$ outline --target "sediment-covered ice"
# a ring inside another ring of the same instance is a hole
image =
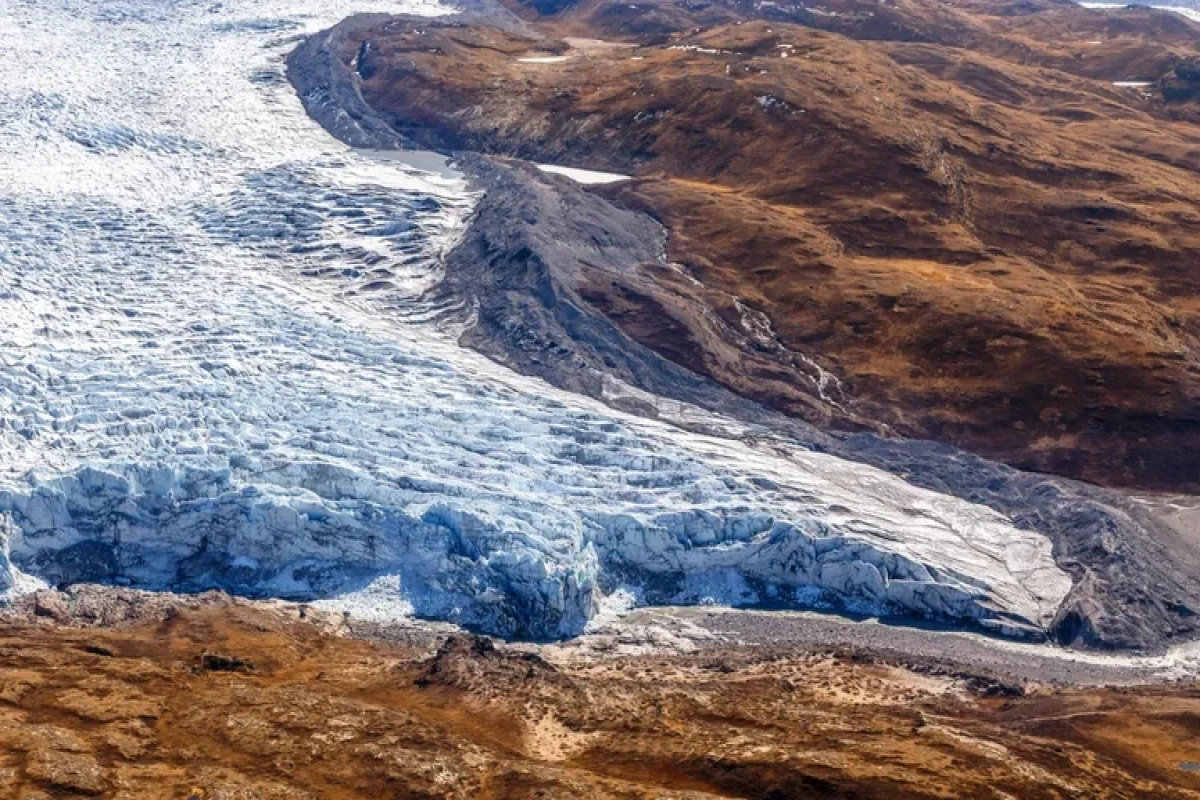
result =
[[[310,122],[282,76],[282,59],[298,35],[356,11],[421,9],[378,2],[199,2],[14,0],[0,11],[0,344],[0,538],[3,581],[101,581],[186,590],[220,587],[250,595],[320,598],[394,591],[418,613],[517,636],[554,637],[580,632],[608,594],[619,590],[646,602],[722,602],[836,606],[875,613],[896,611],[1020,628],[1045,625],[1071,586],[1043,536],[1015,527],[992,510],[924,490],[878,470],[815,453],[691,433],[617,412],[510,372],[456,345],[423,293],[438,281],[438,258],[460,229],[474,201],[461,182],[349,151]]]

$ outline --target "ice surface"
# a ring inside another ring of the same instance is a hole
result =
[[[562,175],[583,184],[605,184],[629,180],[630,176],[622,174],[603,172],[555,165],[537,164],[538,168],[545,172]]]
[[[919,489],[878,470],[791,448],[695,434],[630,416],[516,375],[457,345],[424,293],[439,280],[439,255],[453,242],[474,203],[461,181],[349,151],[310,122],[282,76],[282,60],[297,36],[359,11],[431,11],[430,6],[337,0],[230,0],[224,3],[148,0],[9,0],[0,14],[0,428],[0,570],[8,593],[46,581],[97,580],[176,590],[220,587],[250,595],[339,599],[377,615],[413,611],[506,634],[548,637],[579,633],[591,618],[630,596],[642,602],[763,602],[898,611],[1037,627],[1051,617],[1071,584],[1051,558],[1049,542],[985,508]]]

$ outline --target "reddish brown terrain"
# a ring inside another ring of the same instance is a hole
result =
[[[631,275],[598,271],[578,277],[578,294],[639,342],[743,395],[821,424],[942,440],[1018,466],[1110,485],[1193,491],[1200,489],[1200,142],[1200,27],[1177,15],[1149,9],[1089,11],[1069,3],[873,2],[838,0],[808,10],[800,5],[584,1],[574,5],[512,6],[528,26],[393,21],[353,32],[340,56],[360,75],[362,97],[398,130],[427,147],[478,152],[632,174],[638,179],[599,190],[619,204],[648,211],[668,229],[668,266],[647,264]],[[838,379],[817,390],[818,366]]]
[[[724,1],[509,0],[506,16],[486,7],[473,21],[375,17],[352,24],[337,56],[356,78],[352,89],[406,138],[428,147],[628,173],[635,179],[581,192],[522,165],[493,180],[526,191],[509,216],[568,210],[596,247],[563,247],[598,260],[553,278],[632,339],[740,395],[826,427],[940,439],[1017,465],[1111,485],[1200,492],[1200,50],[1200,28],[1173,14],[1138,8],[1103,13],[1049,0],[835,1],[819,6]],[[1063,644],[1151,649],[1099,655],[946,631],[933,622],[726,609],[640,609],[615,620],[598,616],[580,638],[552,643],[505,643],[402,616],[383,624],[307,605],[65,584],[16,597],[0,611],[0,798],[146,800],[745,798],[1200,798],[1200,694],[1195,637],[1198,516],[1194,496],[1125,497],[1050,479],[1000,475],[956,453],[936,454],[960,469],[915,476],[975,499],[1007,502],[1015,523],[1045,531],[1075,584],[1052,629]],[[602,214],[615,210],[641,221],[622,233],[667,230],[665,258],[627,265]],[[561,285],[514,269],[494,285],[550,308]],[[552,272],[514,233],[494,261]],[[530,338],[529,353],[571,361],[579,351]],[[928,463],[897,449],[891,470]]]
[[[91,628],[86,605],[114,601],[76,594],[75,618],[49,601],[32,617],[10,619],[0,632],[0,795],[24,800],[86,797],[208,800],[329,798],[720,798],[1200,797],[1200,774],[1189,770],[1200,757],[1200,694],[1195,686],[1105,689],[1003,684],[966,676],[922,673],[846,652],[760,647],[696,652],[577,652],[569,647],[517,648],[470,637],[416,636],[406,643],[371,643],[342,636],[354,626],[311,614],[302,621],[295,606],[264,608],[207,596],[177,604],[153,598],[129,619]]]

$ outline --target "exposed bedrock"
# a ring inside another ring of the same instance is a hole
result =
[[[305,40],[289,59],[289,77],[299,93],[309,114],[332,134],[353,147],[375,148],[382,149],[410,146],[410,142],[395,132],[367,106],[356,86],[357,76],[340,64],[337,48],[348,33],[358,28],[365,28],[387,19],[386,15],[365,14],[349,18],[336,28]]]
[[[654,306],[654,284],[643,280],[642,269],[666,267],[664,253],[667,232],[650,216],[583,189],[571,179],[542,172],[523,162],[496,160],[454,147],[445,129],[432,129],[423,134],[401,133],[364,101],[358,87],[362,79],[337,56],[356,31],[381,24],[378,15],[359,15],[305,40],[288,59],[288,75],[311,117],[349,146],[379,149],[432,147],[452,154],[475,188],[483,192],[467,231],[447,256],[447,271],[440,291],[468,301],[479,313],[463,335],[463,343],[519,371],[648,416],[658,416],[653,395],[723,411],[744,420],[778,421],[783,418],[633,340],[582,297],[589,287],[608,281],[627,285],[632,295],[643,289],[649,294],[641,299]],[[807,384],[797,401],[828,411],[816,370],[797,370],[795,377]],[[476,22],[506,13],[474,9],[452,18]],[[817,429],[801,425],[813,437]]]
[[[305,39],[290,56],[287,63],[288,77],[303,101],[306,111],[333,135],[353,147],[376,149],[413,147],[412,139],[395,131],[389,123],[367,104],[359,91],[360,75],[348,69],[341,59],[341,53],[350,37],[357,31],[366,30],[395,18],[385,14],[357,14],[334,27]],[[464,17],[508,31],[530,35],[523,22],[497,4],[467,0],[459,4]]]
[[[608,280],[638,283],[640,265],[662,263],[665,232],[650,216],[620,207],[560,176],[545,174],[525,163],[499,163],[483,157],[460,154],[457,163],[470,174],[475,187],[484,191],[467,232],[447,257],[447,271],[441,290],[470,300],[478,315],[461,342],[521,372],[542,377],[557,386],[605,400],[616,407],[654,417],[672,410],[657,407],[659,397],[681,401],[751,420],[777,416],[630,339],[579,295],[583,283]]]

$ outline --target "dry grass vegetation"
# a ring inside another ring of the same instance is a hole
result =
[[[580,293],[639,341],[745,395],[824,424],[944,440],[1023,467],[1114,485],[1195,490],[1200,469],[1200,271],[1200,127],[1200,27],[1175,14],[1148,9],[1093,12],[1068,3],[829,2],[816,11],[782,4],[583,1],[547,15],[513,4],[534,31],[530,36],[483,26],[393,23],[360,33],[343,56],[359,70],[367,102],[393,115],[396,126],[426,144],[634,174],[639,180],[604,190],[619,202],[648,209],[670,229],[669,270],[646,267],[634,276],[585,275]],[[814,362],[843,379],[821,399]],[[630,46],[602,47],[575,39],[584,35]],[[1145,87],[1114,86],[1129,79],[1149,81]],[[522,62],[555,54],[563,61]]]
[[[452,639],[438,650],[416,644],[374,644],[335,635],[287,610],[215,602],[103,628],[63,627],[43,619],[6,626],[0,633],[0,795],[28,800],[52,797],[162,798],[588,798],[1199,797],[1200,776],[1178,765],[1200,759],[1200,696],[1195,687],[1111,690],[1028,687],[1024,696],[981,696],[959,681],[830,653],[761,649],[625,657],[499,646],[466,636]]]

